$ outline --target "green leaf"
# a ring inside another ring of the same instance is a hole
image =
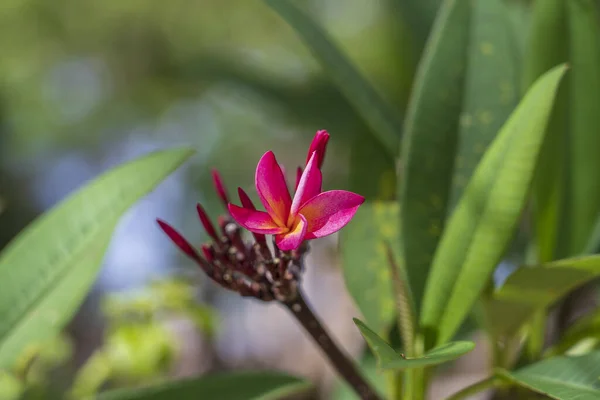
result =
[[[184,149],[156,152],[113,169],[91,182],[32,223],[8,245],[0,256],[0,280],[3,286],[0,292],[0,368],[10,368],[21,353],[27,348],[55,335],[73,315],[96,278],[104,252],[110,241],[112,232],[120,217],[130,206],[150,191],[191,155],[192,151]]]
[[[372,330],[358,319],[354,318],[354,322],[358,328],[378,360],[378,365],[381,369],[388,370],[398,370],[436,365],[448,362],[454,360],[471,351],[475,348],[475,343],[468,341],[461,341],[451,342],[433,349],[427,352],[423,356],[412,358],[406,358],[399,354]]]
[[[292,376],[271,372],[238,372],[233,373],[209,375],[194,379],[190,379],[162,384],[139,389],[123,389],[104,393],[99,396],[98,400],[164,400],[175,398],[182,400],[213,399],[242,400],[274,400],[305,391],[310,387],[308,383]]]
[[[552,356],[565,354],[576,355],[571,353],[580,351],[582,341],[585,347],[590,346],[597,346],[600,341],[600,309],[596,309],[595,311],[580,318],[562,334],[559,340],[556,344],[545,351],[545,356]]]
[[[346,286],[368,324],[380,335],[385,335],[395,318],[396,312],[388,259],[386,252],[385,243],[399,243],[398,228],[396,223],[399,210],[398,204],[394,202],[368,202],[361,206],[350,224],[340,232],[340,238],[343,269]]]
[[[386,103],[373,87],[333,42],[327,33],[290,0],[265,0],[265,2],[291,25],[316,57],[340,91],[354,107],[356,112],[363,117],[371,129],[371,131],[391,156],[395,156],[398,150],[399,140],[401,133],[401,123],[396,113],[387,102]]]
[[[600,256],[583,257],[561,260],[532,267],[521,267],[509,276],[505,282],[494,294],[487,306],[487,313],[492,331],[501,335],[512,335],[538,311],[543,311],[555,303],[572,290],[595,278],[600,276]]]
[[[600,214],[595,223],[592,233],[586,246],[585,253],[590,254],[596,253],[600,251]]]
[[[518,72],[520,65],[518,61],[516,40],[511,29],[510,19],[506,5],[503,0],[474,0],[472,11],[467,70],[456,153],[450,205],[450,210],[455,207],[482,156],[518,102],[519,91]]]
[[[558,254],[557,248],[563,213],[566,176],[565,172],[566,154],[565,148],[567,128],[567,114],[568,100],[565,82],[559,90],[547,129],[545,141],[540,153],[532,188],[534,225],[538,262],[547,262],[555,259]],[[525,65],[524,80],[526,89],[545,72],[554,66],[568,61],[568,36],[566,32],[566,8],[564,0],[537,1],[533,5],[533,19]]]
[[[468,32],[470,0],[446,0],[441,7],[418,68],[405,122],[405,134],[402,145],[402,168],[399,198],[401,205],[400,221],[406,265],[418,315],[431,260],[444,227],[450,190],[463,88],[468,44]]]
[[[408,26],[418,51],[421,52],[422,48],[426,42],[442,0],[394,0],[394,4],[397,8],[395,12],[399,13],[401,18]]]
[[[600,352],[593,352],[584,356],[570,357],[556,357],[539,362],[521,369],[515,372],[504,372],[500,374],[514,383],[557,400],[596,400],[600,398]]]
[[[388,154],[382,144],[372,138],[372,136],[365,134],[358,134],[354,139],[351,146],[350,156],[349,189],[364,196],[368,200],[393,200],[396,192],[396,174],[394,158]]]
[[[571,255],[580,254],[587,244],[596,220],[600,212],[600,159],[597,153],[600,148],[600,136],[598,132],[600,117],[597,106],[600,102],[600,29],[599,16],[596,2],[592,0],[571,0],[566,2],[569,16],[570,55],[573,71],[570,80],[569,150],[570,176],[569,220],[571,224],[569,234]]]
[[[512,237],[525,202],[536,164],[538,153],[544,138],[545,129],[558,85],[566,70],[566,66],[559,66],[542,76],[533,86],[507,121],[490,147],[486,152],[448,223],[436,252],[427,285],[420,325],[441,345],[452,337],[474,305],[503,254]]]

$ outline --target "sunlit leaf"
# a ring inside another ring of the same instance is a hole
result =
[[[354,107],[356,112],[367,122],[373,134],[383,145],[390,155],[396,156],[401,132],[401,123],[395,111],[382,98],[373,87],[359,72],[346,55],[341,52],[326,32],[290,0],[264,0],[268,5],[279,14],[293,27],[321,64],[340,91]]]
[[[487,307],[487,312],[492,330],[498,334],[507,335],[513,334],[538,311],[542,311],[555,303],[568,293],[579,286],[600,276],[600,256],[585,257],[561,260],[533,267],[521,267],[509,276],[505,282],[494,294]]]
[[[398,213],[398,204],[394,202],[368,202],[359,209],[352,222],[340,232],[340,239],[342,254],[343,270],[346,286],[367,322],[377,333],[384,336],[394,320],[396,315],[389,265],[385,247],[385,243],[398,243],[398,228],[396,224]]]
[[[537,155],[544,139],[545,129],[558,85],[566,70],[565,66],[559,66],[542,76],[532,87],[506,123],[482,159],[447,225],[435,255],[425,294],[421,323],[431,337],[438,336],[434,343],[441,344],[451,339],[472,308],[485,286],[493,270],[501,259],[516,227],[525,202],[537,160]]]
[[[471,351],[475,348],[475,343],[468,341],[461,341],[451,342],[435,348],[427,352],[422,357],[408,358],[398,353],[373,331],[362,322],[355,318],[354,321],[366,341],[378,360],[378,365],[381,369],[388,370],[398,370],[436,365],[452,361]]]
[[[113,230],[122,214],[134,203],[149,192],[193,153],[189,149],[178,149],[156,152],[113,169],[91,182],[35,221],[13,240],[0,255],[0,281],[3,287],[0,291],[0,368],[10,368],[20,353],[27,347],[56,335],[77,309],[96,277],[105,250],[109,243]]]
[[[103,393],[99,396],[97,400],[166,400],[174,398],[180,400],[216,399],[239,400],[274,400],[305,391],[309,388],[310,384],[298,378],[274,372],[237,372],[237,373],[209,375],[194,379],[190,379],[137,389],[126,389]]]
[[[416,74],[412,95],[408,106],[402,148],[402,160],[401,183],[398,197],[401,204],[400,221],[406,266],[418,313],[432,257],[444,227],[450,190],[459,119],[466,67],[470,6],[470,0],[445,0],[441,6]]]
[[[557,400],[596,400],[600,398],[600,352],[593,352],[587,355],[572,357],[555,357],[530,365],[515,372],[505,372],[501,374],[514,383]]]

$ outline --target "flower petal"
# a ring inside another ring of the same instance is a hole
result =
[[[284,176],[273,152],[269,151],[263,155],[258,164],[255,177],[256,188],[261,201],[269,214],[278,226],[285,226],[287,221],[292,201],[288,190]]]
[[[306,239],[310,239],[324,237],[337,231],[343,227],[352,219],[358,208],[364,201],[364,197],[351,192],[340,190],[334,190],[323,192],[314,197],[304,204],[298,212],[305,217],[308,223]]]
[[[229,203],[228,208],[231,215],[236,221],[239,224],[248,230],[252,232],[264,234],[276,234],[284,232],[288,229],[287,228],[278,226],[273,220],[269,214],[265,212],[253,210],[247,208],[243,208]]]
[[[307,228],[307,222],[304,216],[298,215],[295,220],[291,230],[286,233],[277,235],[275,239],[277,246],[280,250],[287,251],[294,250],[298,248],[305,239]]]
[[[302,205],[320,193],[322,186],[322,175],[317,165],[317,153],[314,152],[301,176],[291,207],[289,219],[294,219]],[[289,226],[291,221],[287,221]]]
[[[329,133],[325,130],[318,130],[315,135],[309,149],[306,162],[308,163],[314,151],[317,153],[317,165],[319,169],[321,168],[324,160],[326,149],[327,143],[330,137]]]
[[[298,186],[300,182],[301,177],[303,173],[303,169],[300,167],[298,167],[296,171],[296,177],[294,191],[296,191]]]

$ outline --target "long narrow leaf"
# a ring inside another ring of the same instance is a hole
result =
[[[340,91],[354,107],[356,112],[367,122],[376,138],[382,143],[391,156],[395,156],[397,152],[401,130],[401,124],[394,110],[382,98],[367,80],[359,73],[357,69],[339,49],[326,32],[290,0],[264,0],[268,5],[279,14],[294,28],[322,65]]]
[[[465,72],[468,43],[469,16],[471,7],[469,0],[445,0],[441,7],[417,71],[412,95],[408,107],[402,146],[403,159],[399,198],[402,205],[400,220],[405,259],[411,288],[414,294],[416,308],[418,313],[432,257],[444,227],[451,182]]]
[[[213,399],[234,400],[275,400],[302,392],[309,388],[310,384],[292,376],[271,372],[239,372],[235,373],[210,375],[198,378],[179,381],[136,389],[123,389],[102,393],[97,400],[166,400],[170,399],[185,400]]]
[[[565,81],[559,91],[547,129],[545,141],[541,151],[532,189],[533,201],[534,225],[538,262],[547,262],[553,260],[557,254],[557,248],[563,215],[564,195],[566,188],[566,143],[568,99],[566,90]],[[533,19],[525,65],[524,81],[527,89],[537,78],[553,66],[566,62],[568,58],[568,35],[566,35],[566,6],[564,0],[536,1],[533,6]]]
[[[35,221],[11,242],[0,256],[0,280],[2,287],[0,291],[0,368],[10,368],[18,356],[26,347],[53,336],[60,331],[76,310],[94,281],[113,230],[120,216],[135,202],[150,191],[193,153],[189,150],[178,149],[154,153],[111,170],[93,181]]]
[[[367,202],[358,211],[354,219],[340,234],[340,238],[343,270],[346,286],[368,324],[379,334],[385,336],[395,319],[396,313],[388,260],[384,243],[397,243],[399,239],[399,233],[396,223],[399,210],[396,202]]]
[[[600,113],[597,108],[600,101],[600,17],[598,14],[597,2],[590,0],[567,0],[569,18],[570,52],[573,73],[571,77],[570,98],[569,161],[571,166],[569,179],[571,188],[569,204],[571,228],[569,232],[571,254],[578,254],[583,251],[589,239],[596,219],[600,212],[600,158],[597,153],[600,148]]]
[[[421,325],[431,332],[437,344],[443,343],[451,338],[470,311],[486,284],[495,267],[501,259],[517,225],[530,185],[557,88],[566,68],[559,66],[544,74],[533,86],[508,120],[482,159],[448,224],[435,255],[425,294]]]
[[[455,158],[455,166],[451,191],[450,210],[455,207],[482,156],[518,102],[519,73],[520,65],[517,54],[517,45],[511,27],[509,13],[503,0],[474,0],[469,37],[468,63],[458,137],[458,142]]]

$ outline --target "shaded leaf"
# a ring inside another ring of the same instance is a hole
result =
[[[3,287],[0,293],[0,368],[10,368],[17,358],[26,348],[55,335],[72,316],[94,282],[105,250],[109,243],[113,230],[122,214],[139,199],[150,191],[193,153],[189,149],[178,149],[156,152],[113,169],[94,180],[33,222],[7,246],[0,256],[0,277]]]
[[[355,111],[367,122],[373,134],[381,143],[389,154],[393,156],[397,154],[401,128],[401,123],[395,111],[377,92],[373,87],[333,42],[329,35],[304,12],[289,0],[264,0],[268,5],[279,14],[292,26],[319,61],[339,90],[354,107]]]
[[[385,335],[395,318],[396,312],[388,259],[386,252],[385,243],[399,243],[399,237],[397,223],[399,208],[396,202],[368,202],[360,207],[353,220],[340,233],[341,250],[344,276],[347,288],[367,322],[379,335]]]
[[[355,323],[378,360],[378,365],[381,369],[388,370],[398,370],[436,365],[452,361],[471,351],[475,348],[475,343],[468,341],[461,341],[451,342],[433,349],[427,352],[423,356],[412,358],[406,358],[399,354],[382,339],[372,330],[359,320],[354,318]]]
[[[592,233],[586,246],[585,253],[588,254],[596,253],[600,251],[600,214],[595,223]]]
[[[562,355],[568,352],[568,355],[576,355],[571,353],[574,351],[580,351],[581,346],[577,346],[582,342],[586,342],[585,347],[592,345],[594,347],[598,345],[600,341],[600,310],[597,310],[579,319],[563,333],[562,333],[558,343],[546,350],[545,355],[548,356]]]
[[[566,2],[569,18],[570,56],[573,72],[570,79],[569,147],[570,151],[569,157],[570,171],[569,179],[570,187],[569,208],[570,214],[568,219],[571,223],[569,233],[571,255],[580,254],[587,244],[596,220],[600,212],[600,161],[597,153],[600,148],[600,135],[597,130],[600,125],[600,113],[597,106],[600,102],[600,27],[597,3],[592,0],[571,0]]]
[[[137,389],[125,389],[102,393],[97,400],[158,400],[176,398],[180,400],[214,399],[239,400],[275,400],[307,390],[311,385],[306,382],[291,376],[273,372],[239,372],[235,373],[209,375],[198,378],[173,382]]]
[[[359,193],[368,200],[393,200],[396,193],[396,175],[394,158],[388,154],[382,144],[375,140],[370,135],[360,134],[353,139],[350,152],[349,189],[354,192]]]
[[[396,12],[400,13],[400,18],[407,24],[418,51],[420,53],[429,35],[442,0],[393,0],[396,7]]]
[[[411,288],[414,295],[416,309],[418,314],[431,260],[444,227],[451,182],[457,133],[466,64],[470,0],[446,0],[441,6],[416,74],[413,91],[408,107],[404,128],[404,136],[402,144],[402,160],[401,183],[398,197],[401,204],[400,222],[403,241],[403,250]]]
[[[519,92],[518,72],[520,65],[507,8],[503,0],[475,0],[473,4],[469,37],[469,49],[467,57],[468,62],[460,121],[450,204],[450,210],[454,208],[482,156],[518,102]]]
[[[584,356],[570,357],[555,357],[530,365],[515,372],[504,372],[500,374],[514,383],[557,400],[597,400],[600,396],[600,352],[593,352]]]
[[[512,335],[538,311],[543,311],[574,289],[595,278],[600,276],[600,256],[585,257],[561,260],[533,267],[521,267],[511,274],[502,286],[494,294],[487,307],[491,328],[495,333],[503,335]]]
[[[479,164],[456,209],[450,218],[434,257],[431,273],[428,280],[421,317],[421,324],[431,335],[430,340],[437,335],[435,343],[442,344],[451,338],[469,313],[485,286],[495,267],[501,259],[516,227],[525,202],[535,167],[538,153],[544,138],[545,129],[558,85],[566,69],[560,65],[542,76],[533,86],[505,124]]]
[[[565,172],[566,154],[567,110],[568,100],[565,82],[563,82],[556,99],[547,129],[546,137],[541,151],[532,189],[534,226],[537,251],[537,262],[547,262],[555,259],[563,215],[566,176]],[[568,61],[568,35],[566,35],[566,8],[564,0],[548,0],[534,2],[532,24],[525,64],[524,81],[526,89],[541,75],[554,66]]]

